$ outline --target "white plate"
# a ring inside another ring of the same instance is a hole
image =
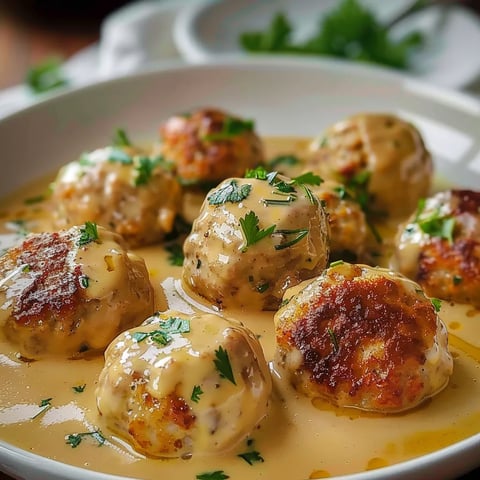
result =
[[[174,34],[177,46],[184,58],[193,62],[201,62],[223,54],[245,54],[238,43],[239,34],[246,31],[264,30],[269,24],[274,14],[280,11],[285,12],[292,23],[295,35],[299,38],[308,38],[317,28],[319,18],[338,4],[339,0],[261,0],[207,0],[192,5],[180,11],[174,24]],[[422,79],[436,84],[453,88],[463,88],[476,80],[480,74],[480,56],[477,51],[480,44],[480,19],[465,8],[457,4],[444,9],[440,7],[432,7],[419,12],[397,25],[392,31],[392,35],[399,35],[412,30],[419,30],[425,34],[426,42],[422,50],[412,57],[410,73]],[[376,0],[358,0],[373,11],[379,20],[385,21],[392,18],[405,7],[412,3],[412,0],[391,0],[387,2]]]
[[[334,62],[270,59],[266,58],[259,61],[226,61],[196,66],[175,65],[129,77],[115,79],[92,85],[48,99],[0,121],[0,144],[2,148],[2,173],[0,177],[0,197],[26,182],[54,169],[85,151],[103,145],[115,127],[124,126],[136,138],[152,139],[156,137],[159,124],[174,112],[180,112],[199,106],[216,106],[255,120],[261,135],[316,135],[333,122],[360,111],[378,111],[391,112],[416,122],[434,156],[437,170],[457,184],[473,187],[480,185],[480,102],[461,94],[433,88],[405,77],[380,70]],[[480,433],[456,444],[428,455],[386,468],[336,478],[346,480],[405,480],[432,478],[443,480],[451,479],[479,465]],[[11,446],[0,440],[0,469],[18,477],[30,480],[61,480],[117,480],[121,478],[88,471],[49,460]]]

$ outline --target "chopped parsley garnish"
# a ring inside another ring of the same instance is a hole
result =
[[[96,241],[99,239],[97,224],[92,222],[87,221],[84,226],[80,228],[80,236],[77,242],[77,246],[83,246]]]
[[[108,159],[109,162],[115,163],[119,163],[123,165],[132,165],[133,163],[133,158],[127,153],[122,149],[117,147],[112,147],[109,154]]]
[[[31,266],[27,264],[26,264],[22,266],[22,272],[25,273],[29,273],[31,270]]]
[[[200,386],[199,385],[195,385],[193,388],[191,395],[191,400],[196,403],[198,403],[200,399],[200,396],[204,393]]]
[[[262,165],[258,166],[254,169],[247,169],[246,173],[245,174],[245,178],[253,178],[262,180],[266,180],[268,172]]]
[[[437,313],[440,311],[442,302],[440,299],[436,298],[430,298],[431,302],[434,308]]]
[[[328,336],[329,335],[334,348],[334,352],[338,352],[339,348],[339,345],[337,337],[334,331],[329,326],[327,329]]]
[[[168,345],[172,340],[172,334],[190,333],[190,322],[188,319],[184,319],[177,317],[169,317],[168,319],[162,320],[159,324],[159,328],[150,332],[133,332],[132,337],[138,344],[148,338],[152,340],[152,341],[161,345]]]
[[[305,173],[300,175],[292,179],[292,183],[300,185],[320,185],[323,181],[323,179],[319,176],[311,172],[307,172]]]
[[[123,147],[132,145],[130,140],[125,130],[121,128],[116,128],[112,142],[112,144],[115,146]]]
[[[182,245],[181,245],[177,243],[173,243],[173,244],[168,245],[164,248],[169,252],[168,260],[171,266],[182,266],[183,264],[184,258],[183,249]]]
[[[275,245],[275,250],[281,250],[293,246],[301,240],[309,233],[309,229],[299,229],[289,230],[284,229],[280,230],[275,230],[273,234],[279,234],[283,236],[286,235],[297,235],[293,239],[281,244]]]
[[[233,178],[230,182],[226,183],[219,188],[212,192],[207,198],[210,205],[218,205],[223,204],[227,202],[234,203],[238,203],[242,201],[247,198],[250,193],[252,187],[250,184],[246,184],[239,186],[237,181]]]
[[[370,198],[368,191],[368,185],[372,173],[364,169],[349,179],[344,179],[345,184],[339,186],[334,189],[338,195],[340,199],[349,199],[357,203],[366,216],[366,222],[377,243],[382,243],[382,238],[376,227],[369,218],[370,215],[374,213],[371,209],[369,204]]]
[[[156,158],[144,157],[140,157],[138,161],[138,165],[136,167],[137,175],[135,179],[135,186],[138,186],[147,184],[152,176],[155,167],[159,165],[159,160]]]
[[[51,401],[53,397],[49,397],[51,398],[42,399],[38,405],[41,409],[39,412],[32,417],[31,418],[32,420],[36,418],[40,415],[42,414],[51,407]]]
[[[219,346],[218,350],[215,350],[215,356],[214,363],[217,370],[222,378],[225,378],[235,385],[236,385],[232,368],[228,354],[227,350],[224,350],[222,346]]]
[[[417,212],[415,220],[422,232],[423,232],[432,237],[438,237],[446,240],[450,243],[453,243],[453,235],[455,227],[455,217],[441,213],[439,208],[427,215],[424,215],[424,211],[426,203],[425,199],[421,199],[418,204]]]
[[[264,293],[269,287],[269,283],[267,282],[265,283],[263,283],[256,286],[256,291],[260,293]]]
[[[88,276],[86,275],[81,275],[79,279],[81,287],[84,288],[88,288],[89,286],[89,282],[90,280]]]
[[[30,205],[42,202],[45,200],[46,196],[44,195],[39,195],[31,197],[25,199],[24,202],[26,205]]]
[[[68,82],[63,73],[61,67],[61,61],[57,58],[50,58],[31,68],[28,72],[25,81],[28,86],[34,93],[38,94],[46,92],[68,84]]]
[[[96,429],[96,431],[70,434],[65,437],[66,442],[65,443],[69,445],[73,448],[76,448],[82,441],[85,437],[89,437],[94,439],[98,442],[99,446],[103,445],[105,443],[106,439],[100,431]]]
[[[225,474],[223,470],[218,470],[216,471],[208,472],[196,475],[196,479],[199,480],[225,480],[231,477]]]
[[[227,117],[222,125],[222,129],[218,132],[213,132],[203,136],[203,140],[207,141],[228,140],[233,138],[245,132],[249,132],[253,131],[254,127],[254,120],[244,120],[236,118],[231,117]]]
[[[257,462],[264,462],[264,458],[262,457],[258,451],[252,450],[254,451],[250,451],[236,455],[246,461],[249,465],[252,465]]]
[[[84,385],[73,386],[72,389],[75,393],[83,393],[86,387],[86,384],[82,384]]]
[[[268,162],[268,166],[273,169],[274,169],[281,165],[292,166],[298,165],[300,163],[300,159],[294,155],[280,155],[275,157]]]
[[[272,225],[266,229],[260,229],[258,225],[259,220],[255,212],[251,211],[246,214],[244,218],[240,218],[240,223],[243,233],[245,237],[246,243],[242,250],[244,252],[252,245],[258,242],[264,238],[271,235],[274,232],[276,225]]]
[[[461,276],[457,275],[453,275],[452,280],[454,285],[460,285],[458,284],[462,283],[463,279]]]
[[[262,52],[333,56],[357,61],[381,64],[396,68],[404,69],[408,68],[408,57],[412,49],[420,46],[423,41],[423,37],[418,31],[412,32],[397,40],[390,38],[389,27],[381,24],[372,12],[357,0],[343,0],[333,9],[325,14],[318,24],[318,28],[310,37],[305,40],[295,42],[292,35],[293,29],[290,21],[284,13],[278,11],[264,31],[254,31],[241,33],[239,41],[244,50],[254,53]],[[420,1],[415,4],[415,10],[419,8],[424,2]]]

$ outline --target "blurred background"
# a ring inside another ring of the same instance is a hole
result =
[[[132,1],[122,0],[0,0],[0,89],[14,85],[23,81],[29,68],[37,64],[47,57],[54,55],[66,59],[86,47],[99,40],[102,21],[112,12]]]
[[[56,56],[64,60],[100,40],[102,22],[113,12],[135,1],[127,0],[0,0],[0,90],[23,82],[29,69],[48,57]],[[459,4],[467,7],[480,15],[480,0],[458,0]],[[168,3],[168,0],[157,0],[158,3]]]

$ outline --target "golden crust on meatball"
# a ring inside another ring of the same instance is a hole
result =
[[[392,266],[419,283],[428,295],[446,300],[480,306],[480,192],[468,190],[449,190],[436,194],[420,204],[419,208],[402,227],[396,239],[396,250],[392,262]]]
[[[447,347],[447,332],[432,303],[423,293],[418,284],[388,270],[361,265],[342,263],[328,268],[321,276],[293,292],[287,291],[285,296],[287,304],[279,310],[275,317],[277,347],[275,363],[298,390],[311,397],[319,397],[339,406],[386,413],[402,411],[414,407],[444,388],[452,372],[453,362]]]
[[[64,228],[90,221],[94,222],[123,236],[131,248],[159,242],[173,230],[175,218],[181,207],[181,189],[169,166],[161,158],[134,154],[128,149],[123,150],[117,147],[106,147],[83,155],[79,160],[65,165],[59,172],[53,184],[52,203],[54,210],[55,223],[58,228]]]
[[[254,123],[250,120],[245,120],[220,110],[211,108],[197,110],[189,114],[172,116],[160,128],[161,144],[160,151],[165,158],[175,164],[177,174],[184,184],[208,184],[217,183],[225,178],[243,176],[246,170],[253,168],[262,163],[264,159],[262,142],[254,131]]]
[[[0,325],[6,336],[25,358],[40,358],[48,356],[60,356],[76,358],[101,352],[120,331],[140,323],[151,314],[154,308],[153,292],[144,260],[127,250],[122,237],[90,223],[58,232],[30,234],[21,245],[9,249],[0,259]]]
[[[307,162],[306,168],[316,172],[326,179],[333,179],[351,186],[365,190],[368,194],[368,209],[369,213],[399,217],[409,215],[415,208],[419,199],[429,194],[432,180],[433,168],[432,160],[417,129],[409,123],[393,115],[368,113],[355,115],[337,123],[328,128],[320,140],[313,143],[311,156]]]
[[[156,314],[139,327],[122,333],[108,348],[105,354],[105,366],[100,375],[96,395],[98,409],[108,427],[129,441],[136,450],[149,456],[169,458],[216,454],[231,450],[250,434],[267,414],[272,385],[270,373],[259,342],[253,334],[239,323],[213,314],[187,315],[174,310]]]

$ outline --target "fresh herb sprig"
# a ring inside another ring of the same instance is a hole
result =
[[[259,219],[255,212],[250,211],[244,217],[239,219],[243,233],[245,237],[245,244],[243,248],[242,247],[242,252],[246,252],[249,247],[257,243],[264,238],[270,236],[274,231],[277,225],[273,225],[265,229],[260,229],[258,225],[259,225]]]
[[[68,81],[62,69],[61,60],[53,57],[47,59],[31,68],[27,73],[25,82],[30,89],[36,94],[40,94],[68,85]]]
[[[249,184],[239,185],[237,180],[233,179],[214,190],[207,198],[210,205],[219,205],[224,204],[228,202],[233,203],[238,203],[246,199],[249,195],[251,191],[252,186]]]
[[[70,434],[65,437],[65,443],[69,445],[73,448],[78,447],[84,438],[88,437],[96,440],[99,446],[103,445],[105,443],[106,439],[100,431],[99,429],[95,431]]]
[[[77,246],[84,246],[92,242],[96,242],[99,238],[98,230],[97,228],[97,224],[93,222],[87,221],[83,227],[80,227],[80,235],[77,241]]]
[[[202,140],[209,142],[212,141],[221,141],[230,140],[246,132],[252,132],[254,129],[254,121],[249,119],[245,120],[231,117],[227,117],[223,122],[221,130],[217,132],[208,133],[202,137]]]
[[[358,61],[382,64],[395,68],[406,69],[409,65],[409,56],[413,49],[419,47],[423,42],[423,36],[418,32],[413,32],[396,41],[392,40],[390,36],[389,27],[381,24],[370,10],[363,6],[356,0],[343,0],[337,7],[326,14],[318,24],[318,29],[306,41],[294,42],[292,38],[293,27],[290,21],[283,12],[278,12],[272,19],[268,27],[263,31],[243,32],[239,38],[240,45],[246,50],[253,53],[261,52],[333,56]],[[424,0],[417,0],[418,5]]]
[[[214,363],[217,370],[222,378],[225,378],[235,385],[236,385],[232,368],[228,353],[222,346],[218,346],[220,347],[215,351],[215,356]]]
[[[138,343],[150,338],[155,343],[162,345],[167,345],[173,340],[172,334],[190,333],[190,322],[188,319],[184,319],[177,317],[169,317],[168,319],[164,320],[159,323],[159,328],[148,332],[143,332],[139,331],[132,334],[132,338]]]

